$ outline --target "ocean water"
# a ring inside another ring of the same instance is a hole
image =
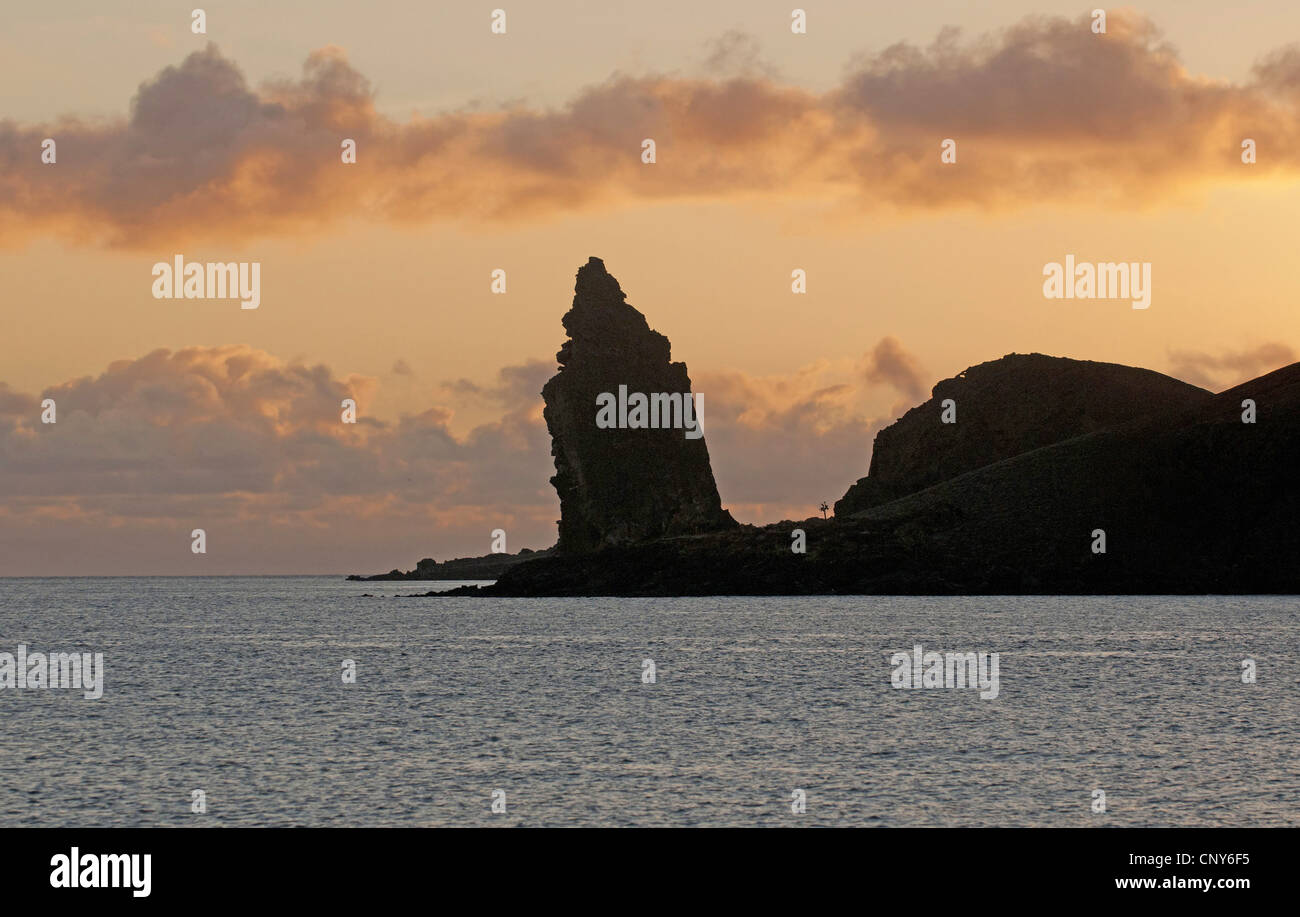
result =
[[[104,696],[87,701],[78,690],[0,689],[0,825],[112,826],[603,825],[909,826],[1014,825],[1300,825],[1300,624],[1294,597],[886,597],[611,599],[439,599],[394,597],[432,584],[354,583],[327,577],[0,579],[0,652],[103,652]],[[891,688],[891,654],[925,650],[999,653],[999,696],[986,701],[977,690]],[[1257,683],[1242,684],[1241,662],[1255,660]],[[207,814],[190,812],[195,789],[206,793]],[[356,662],[356,684],[342,683],[343,659]],[[805,791],[806,812],[790,810],[796,789]],[[496,790],[505,791],[506,812],[490,811]],[[645,659],[655,661],[655,683],[641,680]],[[1106,812],[1091,811],[1097,789],[1105,791]]]

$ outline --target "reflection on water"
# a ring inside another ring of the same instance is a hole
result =
[[[103,652],[106,672],[103,698],[87,701],[76,691],[0,689],[0,824],[7,825],[937,825],[1300,825],[1300,766],[1294,753],[1300,629],[1291,597],[949,598],[424,599],[393,596],[429,588],[423,583],[348,583],[336,578],[0,579],[0,651]],[[966,690],[891,689],[890,656],[921,643],[927,650],[1000,654],[1000,690],[995,701]],[[208,814],[190,814],[193,789],[206,791]],[[1258,683],[1241,684],[1241,661],[1256,661]],[[795,789],[806,791],[807,813],[790,812]],[[1093,790],[1104,789],[1108,812],[1091,812]],[[492,793],[506,791],[507,813],[491,813]],[[356,661],[356,684],[341,681],[344,659]],[[655,684],[641,682],[645,659],[654,660]]]

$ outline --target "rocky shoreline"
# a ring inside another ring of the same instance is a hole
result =
[[[495,580],[502,576],[506,571],[522,562],[550,556],[553,549],[538,551],[524,549],[515,554],[499,553],[469,558],[459,558],[441,562],[428,558],[422,559],[413,570],[405,571],[394,569],[388,573],[368,576],[352,574],[346,578],[350,581],[432,581]]]

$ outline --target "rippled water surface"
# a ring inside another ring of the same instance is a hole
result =
[[[0,689],[0,824],[7,825],[986,825],[1299,825],[1300,628],[1295,597],[967,598],[426,599],[392,597],[429,584],[351,583],[327,577],[0,579],[0,651],[102,651],[107,671],[103,698],[86,701],[78,691]],[[1000,695],[987,701],[971,690],[892,689],[890,655],[916,644],[939,651],[1000,653]],[[190,814],[193,789],[206,791],[208,814]],[[1241,661],[1257,662],[1257,684],[1241,683]],[[807,813],[791,813],[792,790],[806,791]],[[356,660],[357,683],[342,683],[342,660]],[[490,812],[492,792],[505,790],[507,813]],[[642,660],[654,659],[657,683],[642,683]],[[1091,812],[1093,790],[1105,790],[1107,813]]]

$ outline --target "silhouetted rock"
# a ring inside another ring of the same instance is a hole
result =
[[[670,362],[670,340],[649,327],[643,315],[625,302],[626,296],[600,259],[593,257],[578,271],[572,308],[561,319],[569,337],[556,356],[561,370],[543,386],[544,415],[551,437],[556,473],[551,479],[561,503],[558,552],[572,553],[672,536],[703,533],[736,525],[721,505],[704,438],[687,438],[685,429],[601,429],[597,427],[598,396],[608,393],[617,397],[621,385],[631,394],[691,393],[686,364]]]
[[[1111,594],[1300,593],[1300,482],[1300,364],[1294,364],[1215,396],[1183,393],[1161,381],[1140,390],[1170,393],[1165,410],[1038,448],[1031,433],[1024,451],[850,516],[762,527],[742,526],[721,532],[612,547],[596,556],[560,555],[515,567],[490,587],[451,590],[450,595],[960,594]],[[807,554],[792,554],[790,532],[795,526],[806,530]],[[1019,387],[1003,392],[987,386],[988,404],[1010,404]],[[1242,400],[1249,398],[1258,405],[1257,423],[1242,423]],[[1106,552],[1094,552],[1097,529],[1105,531]],[[958,426],[966,421],[959,395]],[[988,411],[988,429],[1001,429]],[[1079,403],[1062,395],[1072,413]]]
[[[1115,364],[1053,357],[1035,353],[1010,355],[971,367],[934,385],[931,398],[876,434],[868,476],[855,482],[835,505],[835,516],[842,517],[903,497],[976,469],[1083,434],[1115,427],[1149,415],[1206,403],[1211,393],[1154,371]],[[947,398],[955,401],[956,423],[941,423],[942,404]]]
[[[351,575],[346,578],[351,581],[400,581],[496,580],[508,569],[524,561],[550,556],[553,549],[538,551],[523,548],[518,554],[495,553],[473,558],[459,558],[441,562],[428,558],[420,560],[414,570],[404,572],[396,568],[386,574],[367,576]]]

